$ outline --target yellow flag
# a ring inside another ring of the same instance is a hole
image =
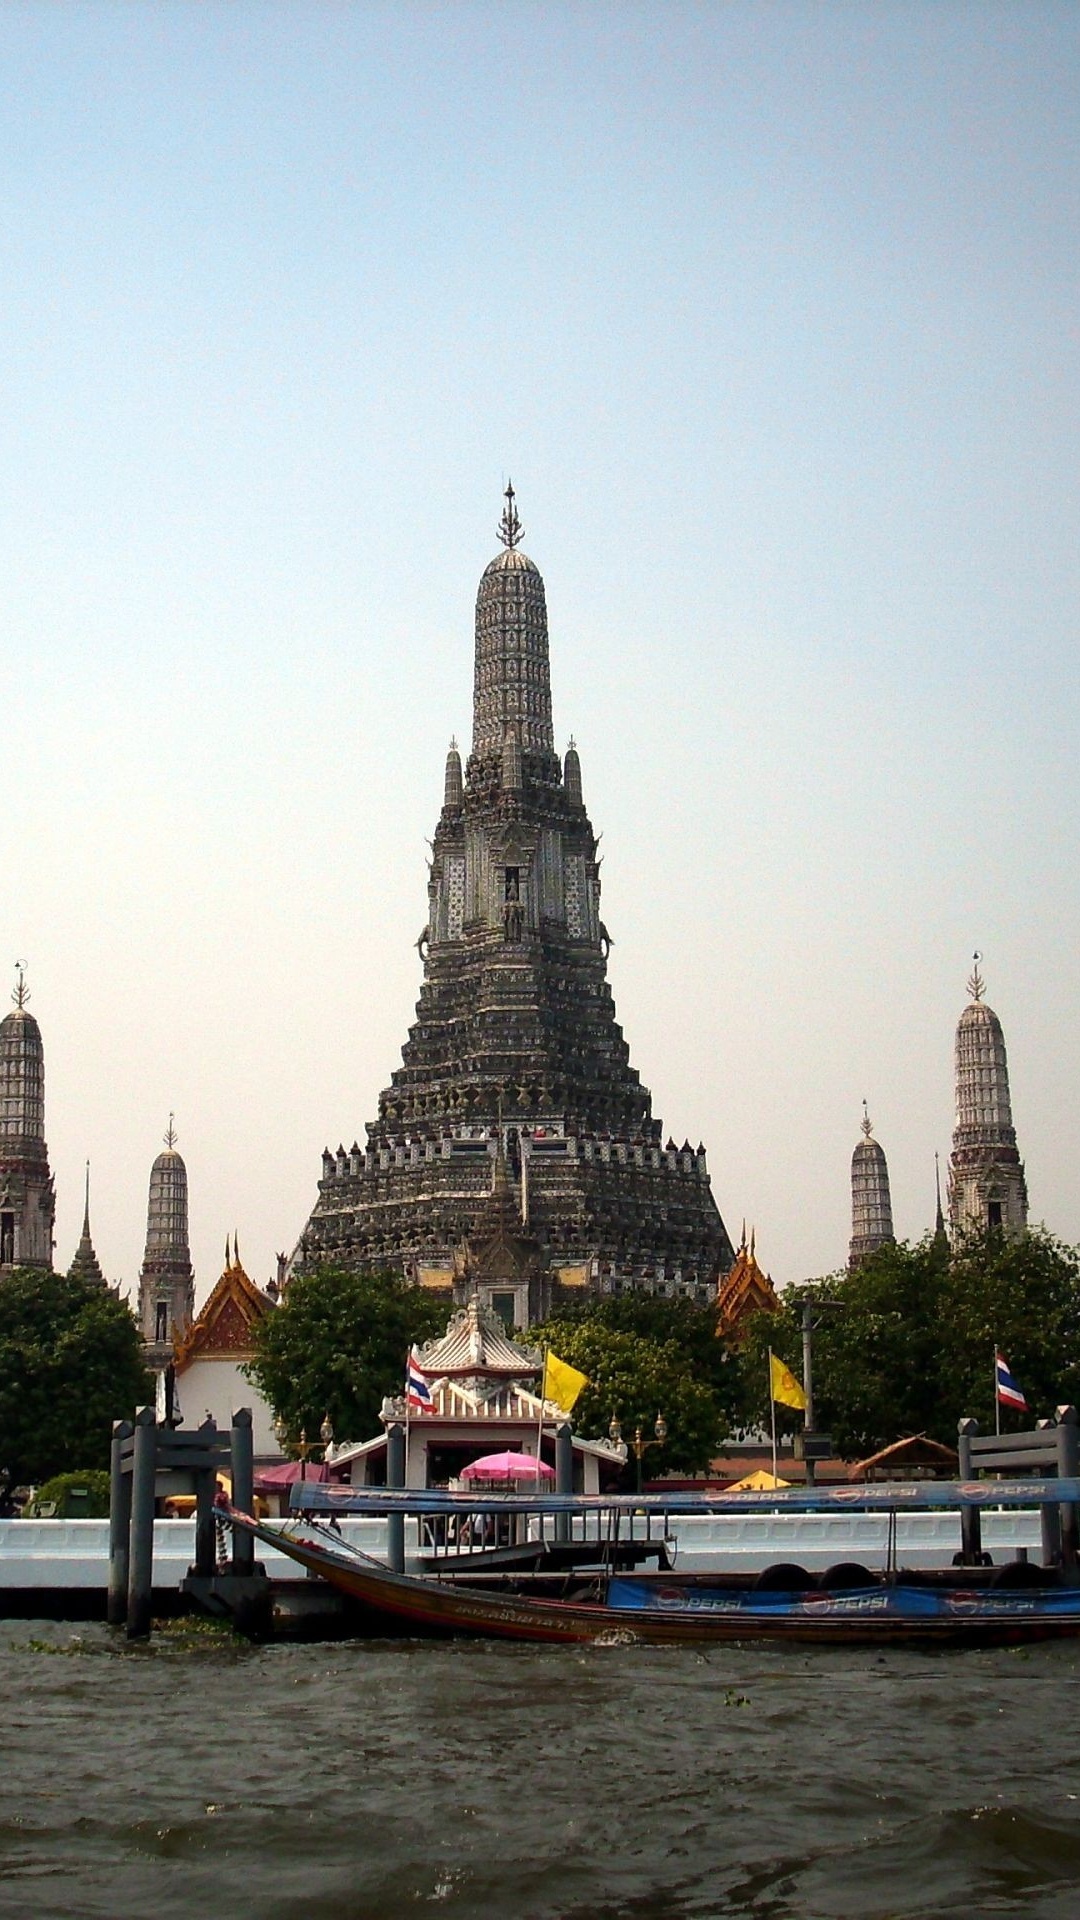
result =
[[[583,1388],[590,1383],[587,1376],[548,1351],[545,1360],[542,1390],[542,1398],[558,1405],[566,1414],[571,1411]]]
[[[798,1410],[805,1410],[807,1402],[804,1390],[786,1364],[770,1351],[770,1387],[772,1400]]]

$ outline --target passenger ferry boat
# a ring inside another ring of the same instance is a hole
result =
[[[549,1642],[688,1643],[757,1639],[844,1645],[978,1646],[1021,1643],[1080,1634],[1080,1587],[1076,1555],[1080,1479],[1020,1479],[743,1492],[604,1497],[310,1487],[293,1489],[304,1510],[282,1530],[232,1509],[231,1521],[362,1604],[374,1624],[408,1630]],[[795,1564],[780,1562],[759,1573],[680,1573],[675,1562],[671,1520],[687,1515],[785,1511],[869,1511],[891,1516],[925,1507],[973,1512],[990,1507],[1060,1510],[1063,1549],[1053,1564],[1038,1565],[1020,1557],[1001,1566],[961,1564],[928,1571],[901,1568],[891,1547],[881,1570],[842,1560],[816,1577]],[[405,1520],[416,1523],[416,1571],[396,1570],[342,1540],[332,1527],[336,1513],[385,1515],[398,1529],[398,1561]]]

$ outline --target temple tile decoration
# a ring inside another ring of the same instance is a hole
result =
[[[955,1048],[956,1113],[948,1175],[949,1228],[952,1237],[997,1228],[1010,1238],[1027,1230],[1028,1193],[1012,1115],[1006,1048],[1001,1021],[984,1000],[985,985],[980,970],[981,953],[976,952],[968,989],[971,998],[957,1025]]]
[[[443,806],[432,844],[426,922],[416,944],[424,970],[416,1018],[363,1143],[324,1152],[317,1202],[290,1263],[293,1270],[329,1261],[358,1268],[387,1266],[431,1286],[451,1265],[492,1185],[492,1163],[501,1152],[554,1299],[565,1282],[604,1293],[636,1288],[710,1301],[734,1254],[713,1196],[703,1147],[665,1137],[618,1024],[606,972],[611,939],[601,917],[601,855],[583,798],[581,755],[573,743],[561,759],[554,746],[545,588],[538,567],[521,549],[522,528],[511,486],[498,533],[503,547],[480,578],[475,617],[472,748],[465,765],[454,740],[443,771]],[[535,1317],[538,1291],[530,1277],[528,1312]]]
[[[510,1182],[500,1138],[496,1144],[492,1189],[479,1209],[471,1229],[454,1258],[453,1297],[461,1305],[475,1297],[509,1328],[523,1328],[545,1317],[551,1305],[552,1287],[539,1242],[528,1232],[517,1197]]]
[[[44,1062],[42,1038],[37,1019],[26,1009],[29,998],[24,964],[17,961],[13,1011],[0,1022],[0,1273],[17,1268],[52,1270],[55,1194],[44,1133]]]
[[[749,1246],[746,1237],[745,1221],[740,1244],[729,1272],[721,1279],[716,1296],[717,1335],[735,1341],[751,1315],[758,1312],[776,1312],[780,1303],[770,1276],[764,1273],[756,1259],[756,1231],[752,1229]]]

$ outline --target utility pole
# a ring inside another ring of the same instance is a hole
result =
[[[808,1487],[814,1486],[816,1479],[816,1461],[805,1454],[805,1435],[814,1433],[815,1429],[813,1400],[812,1351],[813,1307],[811,1301],[804,1300],[802,1307],[803,1387],[805,1396],[804,1425],[804,1462],[805,1482]]]

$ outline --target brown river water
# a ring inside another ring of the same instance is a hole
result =
[[[387,1920],[422,1914],[504,1920],[683,1920],[684,1916],[755,1916],[759,1920],[927,1920],[933,1916],[1016,1916],[1073,1920],[1080,1908],[1080,1646],[937,1656],[754,1649],[564,1649],[395,1641],[251,1647],[176,1622],[147,1648],[129,1648],[102,1626],[0,1622],[4,1682],[0,1818],[0,1915],[128,1920]]]

